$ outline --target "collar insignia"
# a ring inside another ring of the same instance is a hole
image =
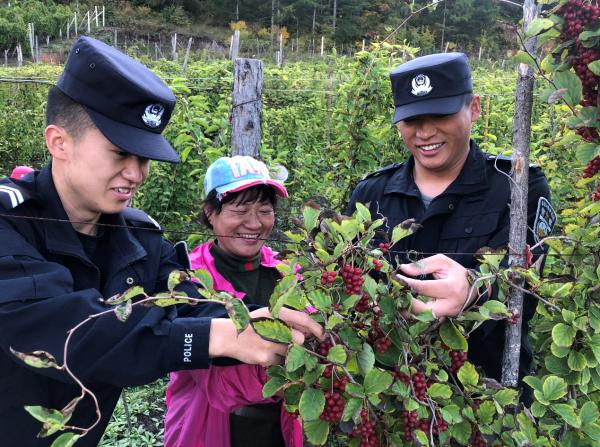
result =
[[[156,128],[160,126],[162,121],[162,116],[164,112],[164,107],[160,104],[151,104],[146,107],[143,116],[142,114],[142,119],[146,126],[152,128]]]
[[[413,78],[412,83],[412,88],[411,93],[415,96],[423,96],[429,94],[433,88],[430,84],[430,80],[428,76],[423,74],[419,74]]]

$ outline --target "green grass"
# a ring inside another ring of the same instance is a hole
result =
[[[138,447],[162,446],[163,442],[165,406],[165,392],[168,381],[166,377],[148,385],[126,389],[115,410],[99,447]],[[127,402],[131,427],[129,425],[126,409],[123,400],[124,395]]]

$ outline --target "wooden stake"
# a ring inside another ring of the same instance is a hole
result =
[[[182,69],[183,73],[185,73],[187,67],[190,51],[192,43],[192,37],[189,37],[189,38],[185,54]]]
[[[232,99],[232,155],[248,155],[258,158],[261,138],[261,119],[262,105],[261,101],[263,85],[263,62],[256,59],[234,59],[234,79]]]
[[[234,60],[238,58],[239,49],[240,45],[240,32],[239,30],[235,30],[234,34],[233,34],[231,39],[230,56],[231,60]]]

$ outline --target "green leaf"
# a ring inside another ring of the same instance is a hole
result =
[[[599,442],[600,442],[600,425],[597,423],[591,423],[593,424],[589,424],[582,427],[582,431],[589,437],[594,441]]]
[[[544,381],[542,389],[544,398],[549,401],[558,400],[565,396],[567,392],[567,385],[564,379],[556,376],[548,376]]]
[[[301,418],[305,421],[310,421],[317,420],[323,411],[325,404],[325,398],[322,390],[313,388],[306,388],[302,394],[299,404],[299,410]]]
[[[334,314],[328,317],[326,325],[326,329],[331,330],[335,328],[337,326],[344,323],[344,320],[338,316]]]
[[[270,397],[276,394],[287,382],[286,378],[280,377],[272,377],[267,381],[263,387],[262,394],[265,399]]]
[[[325,312],[330,310],[332,302],[330,296],[320,289],[316,289],[311,291],[307,294],[307,297],[310,302],[317,310]]]
[[[392,231],[392,236],[391,245],[393,245],[401,239],[403,239],[408,236],[409,236],[415,232],[415,228],[414,223],[414,219],[409,219],[397,225],[396,225]]]
[[[461,415],[459,405],[451,404],[441,408],[441,412],[443,419],[451,425],[457,423],[462,422],[463,418]]]
[[[536,18],[529,24],[525,32],[525,37],[530,38],[536,36],[549,29],[553,27],[555,24],[552,20],[544,18]]]
[[[327,360],[333,363],[340,365],[344,364],[346,362],[347,356],[346,352],[343,345],[339,344],[330,348],[327,356]]]
[[[428,388],[427,393],[433,399],[437,398],[448,399],[452,396],[452,390],[448,385],[440,383],[434,383]]]
[[[362,399],[355,398],[351,398],[347,400],[345,405],[343,414],[342,421],[348,421],[357,417],[360,412],[362,408]]]
[[[580,352],[574,350],[569,353],[568,360],[567,364],[571,370],[576,371],[583,371],[587,366],[587,362],[584,355]]]
[[[596,76],[600,76],[600,60],[596,60],[594,61],[589,63],[588,66],[589,70],[591,70]]]
[[[179,291],[180,292],[171,292],[159,293],[153,296],[152,304],[159,307],[166,307],[179,304],[189,303],[189,299],[187,299],[187,295],[183,292]],[[227,295],[228,299],[232,297],[224,292],[222,292],[223,295]],[[226,301],[225,299],[221,301]]]
[[[421,445],[428,445],[429,443],[427,436],[422,430],[415,430],[412,435],[416,435],[417,440],[420,446]]]
[[[450,426],[449,429],[449,433],[459,444],[464,446],[468,445],[472,433],[471,426],[470,422],[463,420],[463,421]]]
[[[302,347],[294,345],[288,351],[285,363],[286,371],[291,372],[295,371],[301,367],[305,365],[305,358],[311,355],[305,351]]]
[[[376,394],[381,392],[385,390],[392,384],[393,380],[392,376],[387,372],[376,368],[372,368],[366,375],[364,381],[364,392],[367,394]]]
[[[116,316],[119,321],[123,322],[127,321],[127,320],[131,314],[132,310],[132,300],[128,300],[118,305],[114,308],[114,312]]]
[[[552,340],[559,346],[565,347],[569,347],[572,345],[576,335],[576,330],[571,326],[562,323],[558,323],[553,327],[552,332]]]
[[[287,304],[288,300],[293,293],[301,293],[296,288],[298,281],[298,276],[295,274],[284,277],[278,282],[269,299],[269,304],[272,316],[277,318],[282,307]]]
[[[145,293],[143,287],[139,286],[133,286],[121,294],[115,295],[105,300],[105,303],[109,305],[117,305],[125,301],[130,300],[137,296]]]
[[[310,232],[316,227],[318,222],[318,218],[320,214],[320,209],[314,208],[310,206],[304,206],[303,211],[303,220],[305,229]]]
[[[543,417],[546,413],[547,409],[546,406],[543,405],[538,402],[533,402],[531,406],[531,411],[534,417],[539,418]]]
[[[362,223],[363,222],[372,220],[371,219],[371,215],[369,209],[361,203],[357,202],[355,206],[356,208],[355,214],[358,221]]]
[[[587,143],[576,146],[575,153],[577,160],[581,163],[587,163],[593,159],[600,154],[600,145],[593,143]]]
[[[364,343],[361,350],[358,354],[358,362],[361,373],[365,375],[370,371],[371,371],[375,363],[375,356],[374,352],[372,348],[369,343]]]
[[[536,62],[534,58],[528,53],[524,51],[520,50],[511,58],[515,64],[523,63],[533,68],[537,67],[536,66]]]
[[[189,280],[189,277],[186,272],[182,271],[179,271],[175,270],[170,273],[168,278],[168,282],[167,284],[168,290],[172,292],[175,288],[175,287],[181,283]],[[132,298],[135,296],[137,295],[133,295]]]
[[[55,358],[49,353],[45,351],[36,351],[29,353],[24,353],[17,351],[10,347],[10,352],[16,357],[22,361],[29,366],[36,368],[53,368],[61,370],[63,368],[58,365]]]
[[[550,350],[553,355],[559,358],[566,358],[569,354],[571,352],[571,348],[569,347],[562,347],[557,345],[554,342],[550,344]]]
[[[70,432],[61,434],[58,438],[56,438],[50,447],[70,447],[74,446],[77,440],[79,440],[81,436],[78,434]]]
[[[544,362],[545,366],[551,374],[565,375],[569,373],[570,371],[568,367],[566,359],[556,357],[552,355],[546,355]]]
[[[40,406],[24,406],[25,410],[33,417],[37,420],[44,423],[47,422],[60,424],[64,424],[66,422],[61,412],[55,409],[50,409]]]
[[[515,402],[519,391],[515,390],[506,388],[501,390],[500,390],[494,394],[493,398],[498,404],[501,408],[505,407]]]
[[[250,322],[250,315],[248,310],[243,300],[237,298],[233,298],[225,303],[225,307],[229,316],[237,330],[238,334],[247,328]]]
[[[311,421],[307,421],[303,424],[304,428],[304,432],[308,441],[314,445],[322,445],[326,442],[329,432],[329,422],[322,420],[315,420]]]
[[[492,423],[493,417],[496,413],[495,405],[490,401],[483,401],[480,405],[476,412],[477,416],[479,420],[481,425],[488,425]]]
[[[588,424],[593,423],[599,419],[600,415],[596,403],[589,401],[582,405],[580,412],[580,416],[582,425],[584,426]]]
[[[473,364],[469,362],[465,362],[458,371],[457,376],[461,383],[465,386],[476,386],[479,381],[479,375]]]
[[[550,409],[560,416],[561,416],[564,421],[568,424],[575,428],[581,428],[581,419],[577,415],[574,410],[570,405],[566,404],[562,404],[551,404]]]
[[[376,298],[377,294],[377,283],[372,277],[368,275],[364,275],[363,277],[364,281],[363,285],[363,289],[368,293],[371,298]]]
[[[451,320],[447,320],[439,327],[439,333],[442,340],[448,347],[454,350],[467,351],[468,345],[466,340],[456,327]]]
[[[532,376],[528,376],[523,378],[523,381],[533,389],[542,392],[542,390],[543,382],[538,377]]]
[[[574,107],[581,102],[581,97],[582,85],[580,80],[574,72],[570,71],[562,71],[556,73],[554,79],[555,84],[560,88],[566,88],[566,93],[562,96],[568,104]]]
[[[250,323],[257,334],[263,338],[263,339],[277,343],[288,344],[292,342],[292,334],[291,330],[284,321],[277,319],[272,319],[265,317],[250,319]]]
[[[353,383],[349,382],[346,386],[346,392],[350,395],[356,397],[364,397],[364,390],[363,386],[357,383]]]
[[[495,300],[488,300],[480,307],[479,312],[487,318],[496,319],[502,319],[509,315],[508,309],[505,304],[499,301]]]
[[[351,350],[356,351],[360,351],[362,348],[362,340],[351,327],[345,326],[340,329],[338,333],[341,339]]]

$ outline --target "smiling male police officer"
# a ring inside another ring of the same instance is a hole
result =
[[[478,299],[478,291],[473,290],[470,297],[469,269],[478,267],[473,254],[483,247],[497,248],[507,245],[509,232],[510,180],[507,175],[511,167],[510,159],[484,154],[470,138],[471,125],[480,116],[480,98],[473,94],[471,74],[466,56],[458,52],[420,57],[396,67],[390,75],[395,107],[393,121],[411,155],[406,163],[397,163],[365,176],[353,192],[346,214],[354,212],[356,202],[369,203],[371,212],[387,216],[389,229],[409,218],[414,218],[423,226],[415,234],[400,241],[391,251],[399,251],[401,262],[409,262],[405,252],[413,251],[421,258],[420,262],[399,265],[405,275],[398,275],[418,293],[435,299],[426,303],[413,299],[413,311],[418,312],[430,307],[437,317],[456,316],[465,306]],[[490,320],[470,336],[468,356],[470,360],[484,369],[487,376],[500,379],[504,337],[504,323]],[[542,228],[550,232],[555,220],[548,198],[549,192],[546,180],[540,168],[529,169],[528,243],[533,245],[538,237],[545,235]],[[528,371],[531,363],[531,351],[525,336],[521,352],[521,377]],[[531,300],[527,300],[524,321],[530,319],[535,307]],[[418,280],[410,276],[431,275],[433,280]],[[494,293],[494,290],[483,290],[481,300]],[[532,230],[539,229],[537,236]]]
[[[55,437],[35,439],[42,425],[23,410],[26,404],[62,409],[81,391],[62,370],[29,368],[10,354],[9,348],[22,352],[48,350],[61,364],[67,331],[91,315],[110,309],[99,301],[139,284],[149,295],[166,290],[169,272],[180,268],[172,246],[161,238],[160,227],[146,213],[126,207],[133,195],[148,175],[150,159],[176,163],[180,159],[162,135],[175,105],[175,97],[165,84],[143,65],[97,40],[83,36],[76,42],[57,85],[49,91],[45,142],[53,160],[41,170],[18,181],[0,180],[0,442],[3,447],[49,446]],[[176,370],[208,367],[211,357],[231,357],[247,363],[267,365],[280,362],[287,347],[262,340],[249,328],[237,337],[234,325],[225,316],[222,305],[208,305],[161,308],[136,307],[126,323],[119,322],[111,312],[82,326],[71,339],[68,358],[70,368],[97,397],[103,418],[98,425],[76,445],[97,446],[124,386],[144,384]],[[299,330],[293,330],[295,341],[303,342],[303,333],[321,336],[321,327],[302,312],[284,309],[282,317]],[[78,406],[68,425],[90,427],[96,417],[92,400],[87,396]],[[199,296],[191,282],[180,285],[189,296]],[[268,316],[266,309],[255,310],[252,316]]]

